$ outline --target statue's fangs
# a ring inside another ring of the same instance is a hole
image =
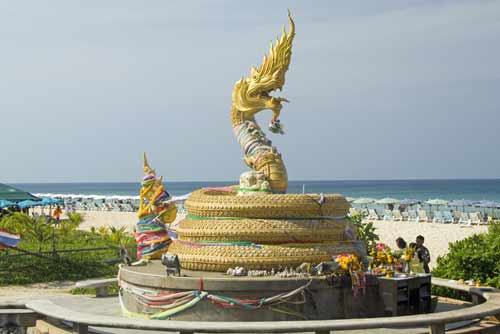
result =
[[[280,154],[255,121],[255,114],[269,108],[272,112],[272,117],[269,128],[273,132],[282,134],[283,132],[280,122],[279,117],[283,102],[288,102],[286,98],[269,96],[272,91],[282,89],[285,82],[285,74],[290,64],[292,44],[295,34],[295,26],[289,11],[288,16],[290,30],[288,34],[283,26],[282,38],[278,38],[275,44],[270,46],[269,54],[264,56],[262,64],[259,68],[252,67],[249,77],[241,79],[235,84],[232,95],[231,119],[234,132],[244,152],[244,161],[252,169],[265,175],[273,191],[280,193],[286,192],[288,184],[288,178],[286,168]]]

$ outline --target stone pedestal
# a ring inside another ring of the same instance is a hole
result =
[[[338,277],[332,278],[320,277],[298,278],[260,277],[234,277],[219,273],[207,272],[183,271],[180,276],[167,276],[164,267],[155,260],[153,263],[143,267],[122,267],[119,274],[119,280],[132,287],[149,290],[174,292],[200,290],[213,294],[242,299],[257,299],[289,292],[311,282],[309,286],[303,293],[292,300],[299,303],[286,303],[270,307],[266,306],[256,310],[247,310],[239,308],[223,308],[204,299],[193,307],[171,317],[172,320],[202,321],[265,321],[312,320],[376,317],[383,315],[384,306],[379,295],[377,279],[371,276],[367,276],[367,284],[365,293],[354,294],[349,277]],[[140,303],[134,294],[124,289],[121,294],[124,305],[128,311],[136,313],[157,313],[160,309],[153,309]]]

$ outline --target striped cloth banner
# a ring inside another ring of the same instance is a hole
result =
[[[0,249],[10,247],[16,247],[21,240],[19,235],[13,233],[6,230],[0,229]]]

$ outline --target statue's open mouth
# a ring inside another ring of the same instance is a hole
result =
[[[289,102],[286,98],[280,97],[276,97],[271,95],[271,93],[277,90],[281,91],[281,87],[280,87],[266,91],[262,91],[264,92],[257,93],[257,97],[265,99],[273,99],[277,101],[278,102]]]

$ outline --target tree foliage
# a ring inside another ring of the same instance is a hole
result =
[[[351,214],[349,218],[352,224],[356,225],[357,231],[357,239],[363,241],[365,247],[368,252],[375,247],[375,245],[379,240],[379,235],[375,232],[376,228],[374,227],[373,222],[364,223],[363,220],[366,215],[362,212],[356,211]]]

